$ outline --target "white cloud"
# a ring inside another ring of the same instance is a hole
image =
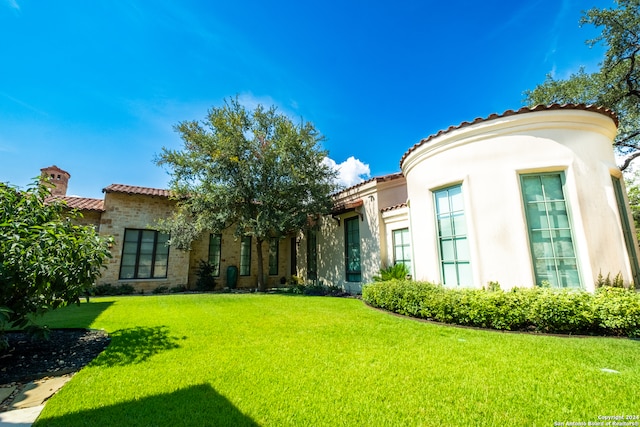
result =
[[[370,177],[370,166],[352,156],[343,162],[338,164],[336,161],[328,157],[324,158],[324,163],[335,169],[338,173],[337,181],[341,185],[348,187],[352,186],[364,181],[365,179]]]

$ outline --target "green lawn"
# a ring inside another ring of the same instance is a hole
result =
[[[638,388],[640,381],[640,342],[626,339],[552,337],[467,329],[419,322],[374,310],[355,299],[269,295],[240,295],[222,294],[96,298],[87,303],[55,312],[47,319],[51,327],[82,327],[103,328],[111,334],[112,342],[108,349],[78,374],[48,402],[36,425],[141,425],[374,426],[553,426],[555,422],[592,422],[604,415],[640,415]]]

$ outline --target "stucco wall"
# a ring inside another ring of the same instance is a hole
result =
[[[411,215],[411,229],[414,257],[415,279],[441,282],[433,191],[456,184],[462,184],[474,286],[479,287],[496,280],[505,288],[534,285],[534,276],[520,183],[520,173],[563,172],[565,179],[564,191],[571,219],[574,239],[583,288],[592,290],[595,279],[600,271],[604,274],[621,272],[627,281],[632,280],[611,181],[611,174],[618,174],[611,144],[616,132],[614,121],[603,114],[580,110],[554,110],[515,115],[461,128],[435,138],[411,152],[404,160],[403,171],[406,177]]]

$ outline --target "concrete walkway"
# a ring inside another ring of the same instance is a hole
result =
[[[24,427],[31,426],[39,416],[44,407],[45,402],[65,384],[71,379],[71,375],[47,378],[35,381],[19,386],[4,387],[0,389],[0,403],[16,393],[9,405],[6,412],[0,412],[0,427]]]

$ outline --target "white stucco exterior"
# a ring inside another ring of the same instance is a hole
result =
[[[568,281],[570,286],[592,291],[599,272],[604,275],[621,273],[626,282],[634,282],[634,262],[624,238],[619,207],[612,179],[622,177],[615,161],[612,146],[617,130],[615,117],[607,110],[586,106],[554,106],[508,112],[454,127],[423,140],[408,150],[401,160],[402,174],[373,179],[336,195],[336,212],[320,221],[318,235],[318,280],[325,284],[341,286],[350,291],[359,291],[381,268],[394,263],[393,230],[408,228],[411,244],[412,274],[415,279],[444,283],[441,241],[439,239],[434,192],[459,186],[456,204],[463,206],[465,251],[470,269],[468,286],[481,287],[492,281],[498,281],[503,288],[538,286],[536,273],[542,271],[539,259],[536,271],[531,235],[542,236],[547,232],[536,229],[527,218],[527,209],[560,205],[561,215],[533,213],[550,222],[568,219],[568,224],[557,244],[565,248],[573,245],[575,270]],[[359,217],[360,248],[362,261],[360,282],[348,282],[345,277],[345,219]],[[562,182],[560,201],[526,204],[523,197],[523,180],[546,179]],[[555,262],[555,271],[569,262],[555,252],[554,242],[554,257],[544,263]],[[300,245],[299,270],[304,278],[305,245]],[[631,223],[631,250],[636,252],[637,244]],[[626,197],[623,201],[623,213],[631,218]]]

